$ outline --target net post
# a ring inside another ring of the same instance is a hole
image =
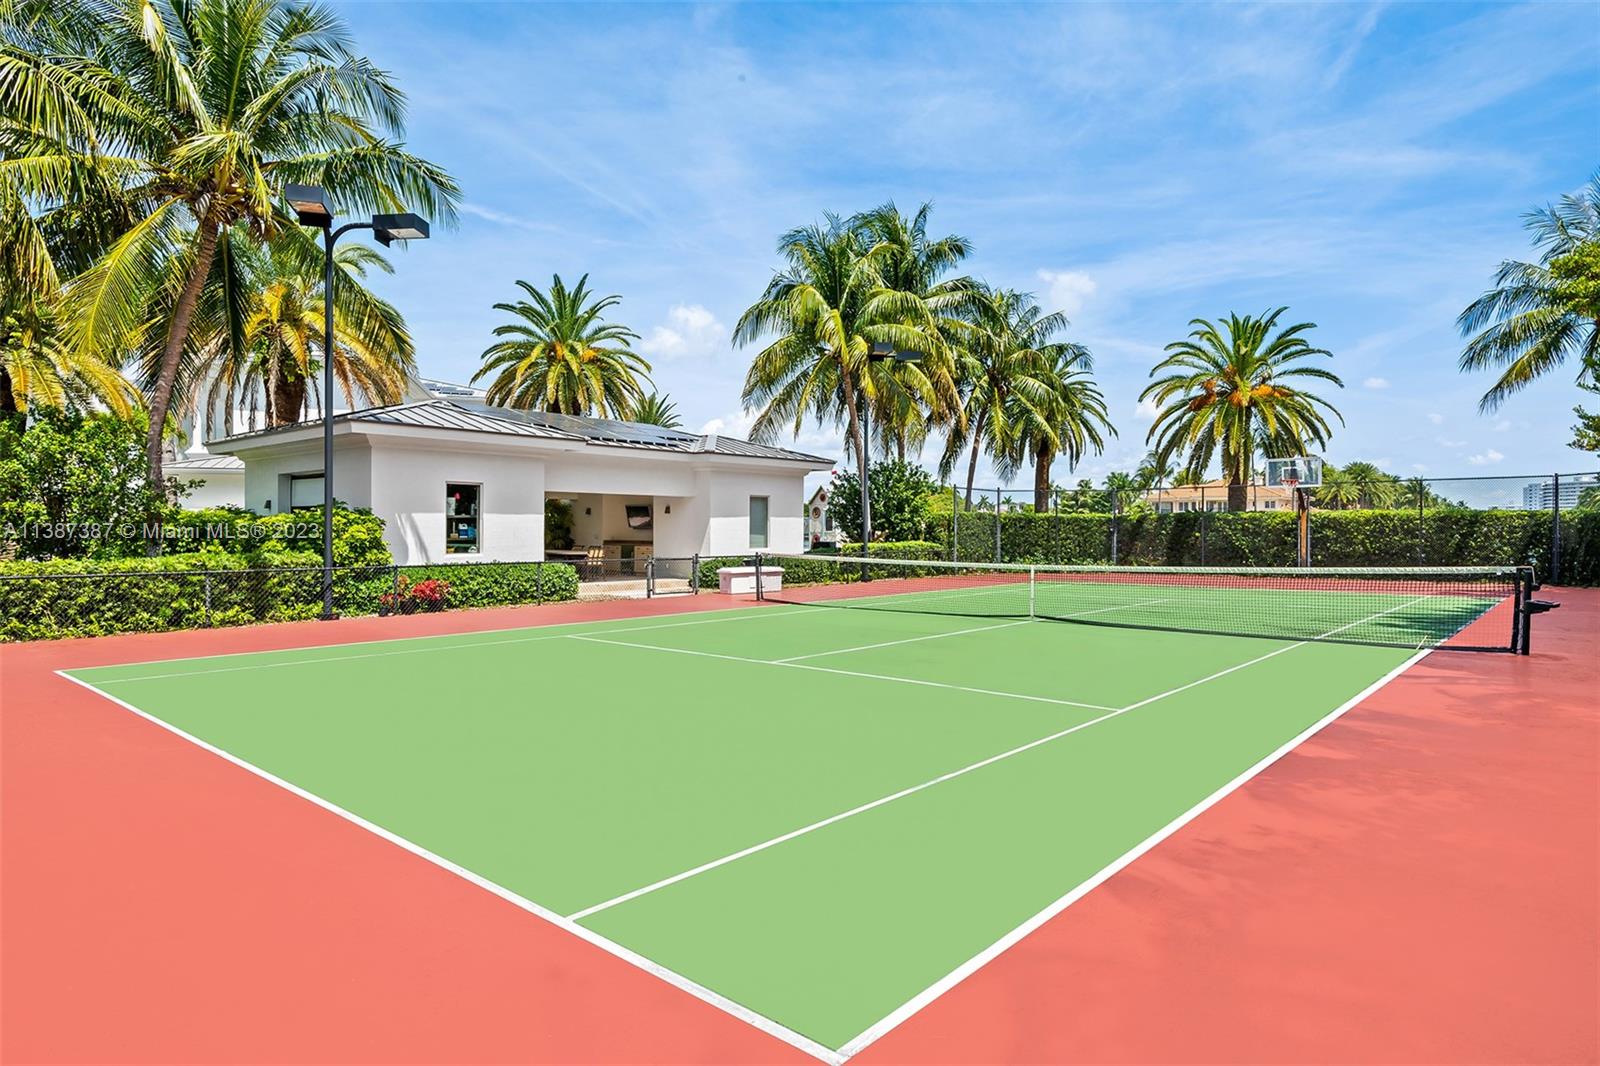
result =
[[[1519,569],[1514,572],[1513,582],[1514,586],[1512,620],[1509,650],[1513,653],[1527,654],[1524,650],[1524,632],[1527,620],[1523,609],[1526,601],[1525,574]]]
[[[765,598],[762,579],[762,553],[756,552],[753,559],[754,569],[754,575],[755,593],[757,601],[764,601]]]

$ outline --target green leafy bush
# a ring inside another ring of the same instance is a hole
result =
[[[69,559],[0,563],[0,640],[11,641],[158,631],[314,618],[322,613],[322,575],[318,553],[274,550],[247,557],[210,547],[196,553],[103,561]],[[333,575],[334,608],[343,616],[384,613],[386,595],[393,610],[398,587],[413,591],[429,584],[439,595],[441,609],[552,602],[575,599],[578,581],[574,566],[552,563],[484,563],[396,568],[384,565],[339,568]]]
[[[874,533],[887,542],[903,542],[927,537],[931,519],[930,496],[938,492],[938,485],[921,466],[901,461],[881,461],[871,465],[869,472]],[[861,533],[860,478],[855,473],[841,472],[834,475],[828,496],[828,513],[836,528],[854,535],[858,541]]]
[[[288,513],[258,515],[243,508],[220,507],[177,511],[163,523],[162,546],[167,553],[180,554],[211,548],[258,558],[272,553],[309,552],[315,556],[314,565],[321,565],[322,507],[300,508]],[[393,561],[383,537],[384,520],[365,509],[350,508],[337,502],[333,514],[333,562],[338,567],[383,565]]]

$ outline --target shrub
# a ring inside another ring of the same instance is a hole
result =
[[[874,532],[882,536],[885,542],[902,542],[927,536],[931,517],[929,496],[938,493],[938,485],[927,472],[917,465],[901,461],[881,461],[871,465],[869,470]],[[828,513],[836,528],[856,535],[859,541],[861,529],[860,482],[857,473],[835,473],[828,495]]]
[[[248,557],[212,547],[191,554],[102,561],[75,559],[0,563],[0,640],[10,641],[167,630],[313,618],[322,614],[321,556],[309,552],[271,551]],[[549,602],[575,599],[578,573],[571,565],[548,563],[484,563],[397,568],[389,565],[340,568],[333,575],[334,609],[344,615]]]

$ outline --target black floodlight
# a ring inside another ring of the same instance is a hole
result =
[[[870,346],[868,356],[869,362],[874,362],[892,359],[897,362],[908,363],[919,363],[924,357],[923,352],[912,350],[898,350],[891,344],[880,342],[873,342]]]
[[[325,229],[331,225],[333,216],[324,191],[320,186],[310,185],[288,184],[286,191],[286,198],[296,214],[298,220],[301,225]]]
[[[422,240],[429,238],[429,224],[425,219],[413,213],[373,215],[372,223],[375,237],[378,242],[387,247],[394,241]]]

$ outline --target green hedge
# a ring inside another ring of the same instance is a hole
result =
[[[1115,532],[1116,562],[1129,565],[1216,566],[1292,566],[1297,560],[1296,516],[1287,512],[1184,512],[1161,514],[1145,511],[1120,515],[1016,512],[999,515],[1002,561],[1016,563],[1092,564],[1110,562]],[[1431,508],[1420,513],[1414,510],[1312,510],[1311,522],[1313,562],[1327,566],[1425,566],[1530,564],[1545,581],[1551,572],[1552,516],[1548,511]],[[1600,509],[1582,507],[1562,514],[1561,582],[1569,584],[1600,585]],[[960,516],[955,555],[965,561],[983,562],[995,560],[994,514],[964,511]],[[929,557],[950,558],[950,528]]]
[[[0,563],[0,642],[159,631],[313,618],[322,613],[320,556],[309,552],[261,552],[250,558],[211,547],[202,552],[138,559],[94,561],[80,559]],[[334,573],[334,609],[345,615],[554,602],[575,599],[578,581],[575,567],[556,563],[481,563],[408,567],[378,566],[341,568]],[[404,594],[420,581],[440,580],[446,587],[436,604]]]
[[[208,549],[223,550],[231,554],[256,555],[260,553],[315,552],[319,565],[322,540],[322,508],[300,508],[288,513],[258,515],[243,508],[219,507],[181,511],[163,523],[162,551],[172,554],[187,554]],[[364,509],[352,509],[336,503],[333,516],[333,552],[336,567],[389,564],[393,560],[383,538],[384,520]]]

